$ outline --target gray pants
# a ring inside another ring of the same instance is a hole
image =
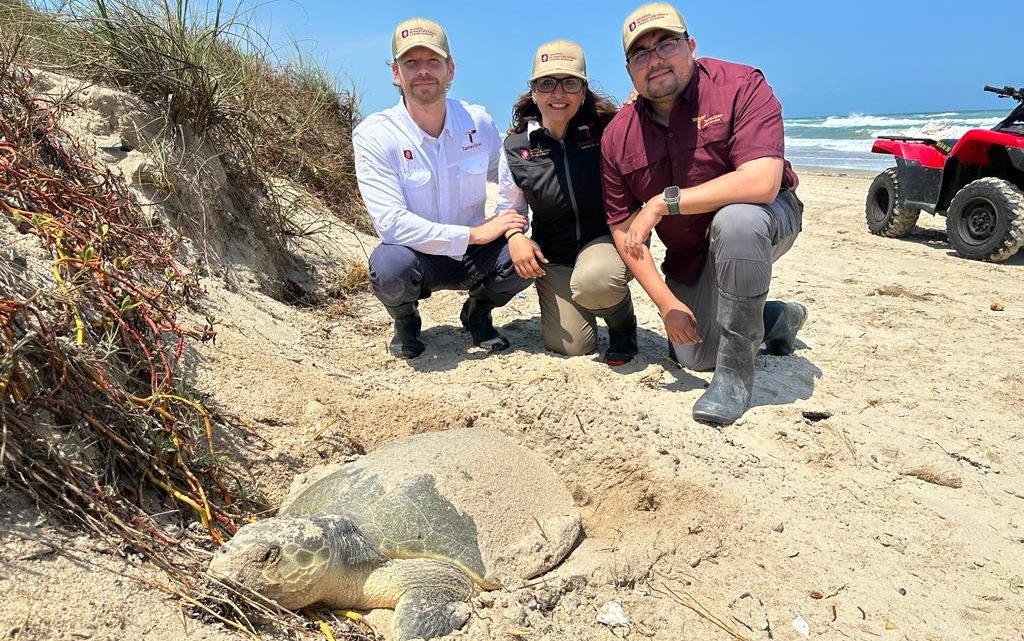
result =
[[[632,277],[613,244],[610,235],[597,238],[585,245],[578,255],[574,266],[549,264],[541,266],[547,274],[535,281],[540,303],[542,338],[546,349],[572,357],[592,353],[597,343],[596,317],[592,310],[602,310],[619,304],[629,294],[628,283]]]
[[[710,229],[710,249],[699,279],[692,285],[685,285],[666,276],[666,283],[675,296],[692,310],[697,320],[697,332],[703,342],[693,345],[672,344],[678,364],[693,370],[702,371],[715,369],[720,335],[718,320],[718,289],[735,296],[750,297],[760,296],[768,291],[774,262],[791,248],[802,227],[802,207],[793,192],[784,191],[769,205],[735,204],[721,208],[714,217]]]

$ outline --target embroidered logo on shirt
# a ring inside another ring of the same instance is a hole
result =
[[[529,149],[524,147],[525,148],[520,148],[519,153],[520,157],[526,160],[531,160],[531,153]]]
[[[696,124],[698,130],[702,131],[709,126],[721,122],[723,116],[720,112],[719,114],[709,115],[699,115],[691,120]]]
[[[578,126],[578,145],[581,150],[592,148],[600,145],[600,141],[594,137],[589,125]]]
[[[407,149],[406,149],[404,150],[403,151],[403,156],[408,160],[412,160],[413,158],[413,154],[411,150]]]
[[[462,147],[462,151],[464,152],[472,150],[481,147],[483,143],[474,142],[473,136],[477,134],[477,130],[475,129],[468,130],[466,134],[470,144]]]

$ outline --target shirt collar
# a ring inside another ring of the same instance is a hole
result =
[[[419,135],[421,141],[432,138],[412,119],[404,102],[404,98],[400,96],[399,100],[394,108],[409,132]],[[442,131],[438,138],[445,136],[450,138],[455,127],[454,117],[454,111],[452,108],[451,100],[446,99],[446,110],[445,119]]]

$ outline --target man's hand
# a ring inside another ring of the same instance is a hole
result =
[[[541,250],[535,242],[521,234],[516,234],[508,240],[510,253],[514,266],[518,275],[523,278],[538,278],[544,276],[546,272],[541,268],[539,263],[548,263]]]
[[[488,219],[480,225],[470,228],[469,245],[485,245],[514,229],[521,231],[525,229],[526,218],[517,211],[508,209]]]
[[[697,332],[697,321],[691,309],[677,299],[659,308],[669,340],[674,343],[686,345],[695,344],[702,342]]]
[[[626,251],[634,258],[639,259],[643,256],[643,247],[655,226],[660,222],[661,217],[667,209],[661,194],[650,199],[637,213],[630,222],[624,241]]]

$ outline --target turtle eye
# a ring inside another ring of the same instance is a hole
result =
[[[269,545],[265,551],[260,560],[261,563],[266,564],[276,562],[280,555],[281,548],[276,545]]]

